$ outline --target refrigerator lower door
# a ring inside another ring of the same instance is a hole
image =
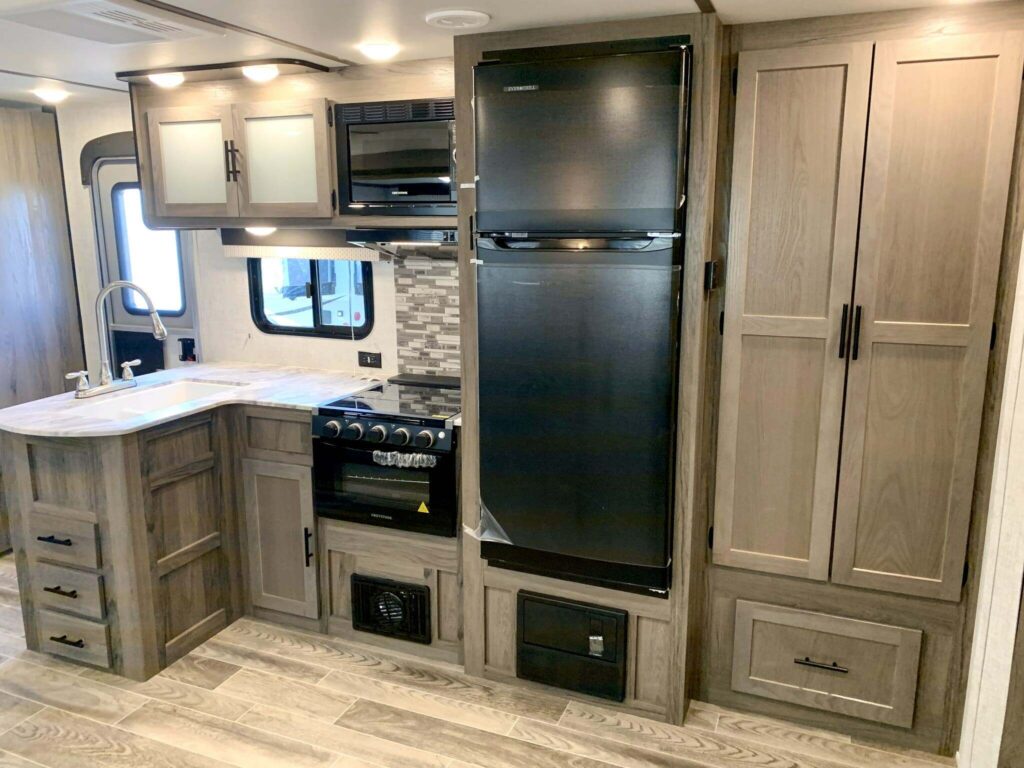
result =
[[[479,243],[478,287],[481,505],[498,536],[485,544],[485,555],[515,567],[595,581],[660,582],[666,578],[669,554],[674,433],[673,395],[676,382],[680,268],[674,264],[673,240],[654,240],[641,250],[592,249],[558,250],[541,241],[533,249],[505,250],[484,239]]]

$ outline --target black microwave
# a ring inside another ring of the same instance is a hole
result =
[[[454,102],[450,99],[340,104],[334,106],[336,131],[340,213],[344,215],[456,215]]]

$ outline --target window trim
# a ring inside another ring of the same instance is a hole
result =
[[[261,259],[249,258],[247,264],[251,318],[258,329],[263,332],[269,334],[341,339],[348,340],[362,340],[372,333],[375,320],[374,312],[373,275],[372,262],[362,262],[364,307],[366,321],[361,327],[326,325],[322,324],[320,317],[322,309],[321,304],[318,260],[310,259],[310,280],[312,285],[313,313],[314,328],[298,328],[275,325],[268,320],[264,311],[262,291]]]
[[[127,239],[120,192],[125,189],[139,189],[141,195],[141,185],[137,182],[122,182],[114,183],[111,188],[111,207],[114,229],[116,253],[119,275],[123,279],[128,279],[129,270],[126,270],[127,251],[123,246]],[[158,315],[162,317],[176,318],[184,316],[188,309],[188,298],[186,290],[181,237],[181,231],[175,232],[180,293],[182,302],[180,311],[158,310]],[[145,316],[149,314],[147,310],[134,308],[127,303],[125,292],[121,290],[120,297],[122,306],[127,313],[134,316]]]

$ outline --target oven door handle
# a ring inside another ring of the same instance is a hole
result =
[[[391,466],[403,468],[432,469],[436,467],[438,462],[437,457],[431,454],[396,451],[383,451],[375,450],[372,454],[373,462],[381,466]]]

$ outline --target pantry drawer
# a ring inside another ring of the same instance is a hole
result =
[[[111,659],[108,628],[106,624],[94,622],[43,609],[36,611],[36,617],[40,643],[40,650],[97,666],[107,668],[111,668]]]
[[[31,567],[31,577],[33,601],[37,606],[59,609],[94,619],[104,619],[103,577],[96,573],[82,571],[46,563],[36,562]]]
[[[97,532],[95,524],[33,511],[29,516],[30,522],[29,527],[28,548],[30,560],[34,563],[38,558],[90,568],[99,568],[100,560]]]
[[[915,630],[737,599],[736,606],[732,674],[733,690],[906,728],[912,727],[915,702],[922,632]]]

